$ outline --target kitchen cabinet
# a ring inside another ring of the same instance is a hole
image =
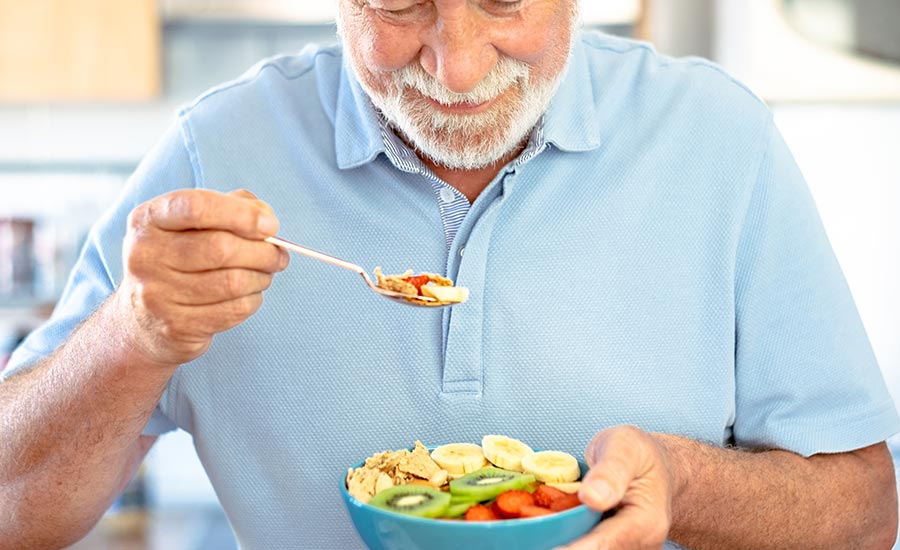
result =
[[[0,101],[18,103],[53,101],[147,100],[156,97],[160,89],[160,25],[156,0],[12,0],[0,0]]]

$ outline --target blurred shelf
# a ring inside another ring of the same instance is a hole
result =
[[[306,2],[301,3],[285,0],[206,0],[199,2],[195,0],[162,0],[161,5],[163,16],[167,21],[190,20],[239,20],[243,21],[289,23],[287,22],[317,24],[331,22],[335,19],[335,2],[310,3]]]
[[[309,2],[299,3],[293,0],[207,0],[198,2],[197,0],[163,0],[161,5],[163,16],[166,21],[247,21],[263,23],[327,24],[334,22],[336,13],[336,2],[313,3]],[[581,18],[587,25],[619,25],[636,23],[641,13],[641,0],[606,0],[599,2],[592,0],[581,0]]]

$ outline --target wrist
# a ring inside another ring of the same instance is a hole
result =
[[[696,481],[696,476],[693,470],[697,461],[696,450],[692,451],[689,447],[696,447],[696,443],[685,438],[661,433],[650,434],[660,451],[669,482],[670,493],[673,518],[677,516],[678,506],[691,480]]]
[[[139,365],[145,370],[151,369],[164,372],[169,371],[173,372],[180,366],[180,362],[159,352],[159,346],[138,318],[135,306],[128,291],[121,286],[115,292],[102,310],[104,318],[102,322],[107,325],[108,330],[107,334],[116,335],[115,339],[120,347],[119,351],[124,354],[124,363],[129,366]]]

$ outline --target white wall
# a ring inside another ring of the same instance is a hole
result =
[[[787,105],[775,106],[776,120],[806,178],[816,201],[830,239],[847,278],[882,369],[896,399],[900,402],[900,103],[894,104]]]

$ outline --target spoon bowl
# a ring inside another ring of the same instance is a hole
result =
[[[352,271],[362,276],[365,283],[372,291],[386,298],[405,305],[416,307],[438,308],[455,305],[450,302],[443,302],[427,296],[418,296],[414,297],[379,287],[372,280],[366,271],[362,267],[344,260],[318,251],[286,240],[275,236],[265,239],[266,242],[287,250]]]

